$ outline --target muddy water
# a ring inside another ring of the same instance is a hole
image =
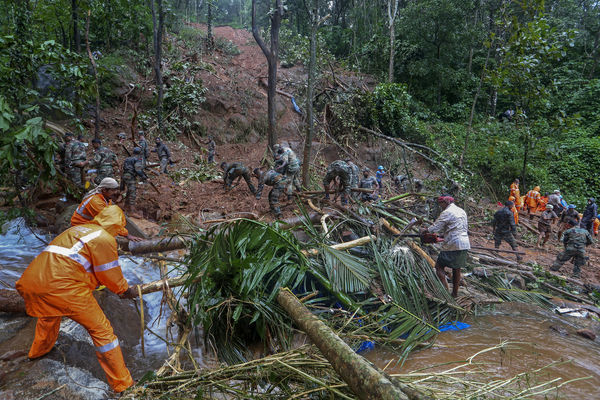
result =
[[[558,390],[558,398],[565,399],[600,399],[600,347],[598,339],[594,342],[576,335],[575,331],[583,326],[595,327],[591,321],[578,318],[561,316],[534,306],[512,303],[507,303],[467,320],[471,327],[461,331],[450,331],[441,333],[436,341],[436,347],[414,352],[402,366],[397,364],[397,356],[380,348],[372,351],[364,356],[383,368],[391,362],[386,371],[390,373],[407,373],[433,365],[450,363],[430,370],[439,371],[446,370],[457,365],[452,363],[463,361],[481,350],[495,346],[504,341],[521,342],[509,346],[504,351],[496,350],[478,356],[474,361],[486,364],[484,368],[488,373],[489,379],[498,378],[506,378],[524,372],[543,367],[557,361],[567,361],[567,363],[548,368],[539,376],[538,381],[546,381],[561,377],[561,382],[576,378],[591,377],[587,379],[570,383]],[[554,398],[557,392],[550,393]]]

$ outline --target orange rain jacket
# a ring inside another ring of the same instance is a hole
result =
[[[542,212],[546,210],[546,206],[548,203],[548,196],[541,196],[539,200],[538,201],[538,206],[536,211],[538,212]]]
[[[541,187],[537,186],[536,187],[528,192],[525,197],[525,202],[528,208],[532,211],[536,211],[541,196],[539,192],[540,188]]]
[[[515,224],[518,225],[519,223],[519,219],[518,210],[515,205],[511,208],[511,210],[513,213],[515,221]],[[511,201],[515,202],[515,198],[512,196],[511,196],[507,199],[510,201]]]
[[[111,200],[107,200],[100,192],[95,194],[91,195],[84,198],[73,214],[71,220],[71,226],[75,226],[90,223],[99,212],[106,207],[113,204]],[[124,227],[119,233],[120,236],[128,236],[128,230]]]
[[[596,218],[595,218],[593,222],[593,231],[594,235],[598,235],[600,226],[600,219]]]
[[[125,224],[125,217],[121,209],[114,204],[105,208],[88,224],[71,227],[58,236],[32,261],[16,284],[16,288],[25,300],[27,314],[38,318],[34,341],[29,353],[30,358],[40,357],[51,350],[58,337],[61,318],[66,316],[83,325],[88,331],[96,348],[96,355],[106,374],[108,382],[115,392],[120,392],[133,385],[133,380],[124,362],[118,339],[114,334],[112,327],[91,292],[101,284],[119,295],[128,289],[128,282],[124,279],[118,260],[117,245],[115,237]]]
[[[521,208],[523,204],[523,200],[520,194],[519,185],[513,182],[510,186],[510,190],[509,199],[510,201],[510,197],[514,197],[514,198],[515,206],[518,210],[519,209]]]

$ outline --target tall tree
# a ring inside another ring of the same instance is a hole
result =
[[[209,52],[213,52],[212,51],[214,47],[214,39],[212,26],[213,22],[213,0],[207,0],[207,48]]]
[[[74,44],[73,50],[80,54],[81,48],[81,40],[79,31],[78,26],[78,0],[72,0],[72,11],[73,33],[73,46]]]
[[[393,83],[394,77],[394,67],[395,45],[395,22],[398,14],[399,0],[387,0],[388,27],[389,27],[390,53],[389,59],[388,80],[389,83]]]
[[[161,65],[162,63],[162,36],[164,24],[164,12],[162,0],[156,0],[156,9],[155,6],[155,0],[149,0],[152,12],[153,26],[153,36],[154,52],[155,58],[154,62],[155,80],[157,92],[157,118],[159,134],[163,134],[162,108],[163,94],[163,85]],[[158,12],[158,22],[157,19],[157,10]]]
[[[252,0],[252,32],[255,40],[261,49],[267,60],[268,66],[268,145],[271,151],[272,151],[277,139],[276,128],[276,94],[277,68],[279,44],[279,32],[284,11],[283,7],[282,0],[275,0],[275,7],[271,10],[270,15],[271,26],[270,33],[270,48],[268,48],[260,36],[258,29],[256,18],[256,0]]]
[[[309,182],[309,171],[312,143],[314,135],[314,126],[313,103],[316,72],[316,37],[317,31],[322,22],[329,17],[329,14],[322,19],[319,19],[319,0],[313,0],[310,5],[305,3],[310,19],[310,40],[309,59],[307,97],[306,103],[307,117],[307,130],[304,147],[302,170],[302,182],[303,186],[307,187]]]

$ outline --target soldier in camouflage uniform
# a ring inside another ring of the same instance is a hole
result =
[[[360,179],[360,170],[358,166],[351,161],[351,159],[345,159],[346,162],[350,167],[352,171],[352,176],[350,182],[350,189],[354,189],[358,188]],[[354,192],[351,193],[352,197],[355,198],[358,196],[358,193]]]
[[[363,177],[360,181],[359,188],[368,189],[377,189],[378,185],[377,181],[375,177],[370,175],[370,168],[363,168]],[[378,196],[373,192],[369,193],[363,192],[360,198],[363,201],[367,201],[376,200]]]
[[[86,148],[83,143],[75,139],[71,132],[66,132],[65,137],[66,142],[65,149],[65,164],[67,176],[79,187],[83,188],[82,174],[82,170],[88,163],[86,160]]]
[[[284,175],[274,170],[270,170],[264,173],[257,167],[253,172],[254,176],[258,178],[258,188],[256,192],[256,198],[258,201],[261,197],[262,192],[265,185],[273,186],[268,195],[268,198],[271,211],[275,214],[276,218],[280,218],[282,215],[279,203],[279,198],[286,188],[288,184],[287,179]]]
[[[131,212],[135,205],[137,187],[137,178],[140,177],[144,181],[148,179],[148,178],[143,169],[142,152],[141,148],[135,147],[133,150],[133,156],[129,157],[123,163],[122,186],[126,186],[127,190],[126,199],[126,208],[128,212]]]
[[[505,206],[494,214],[494,218],[492,222],[494,235],[495,248],[499,248],[502,240],[506,241],[511,247],[513,251],[517,251],[517,244],[514,235],[516,232],[516,226],[514,216],[511,209],[515,204],[511,201],[506,201]],[[522,261],[521,256],[517,254],[517,261]]]
[[[256,194],[256,189],[252,183],[250,174],[249,169],[242,164],[238,162],[230,163],[222,162],[220,166],[224,173],[223,177],[225,190],[227,191],[231,190],[233,185],[233,181],[238,177],[238,183],[241,178],[245,180],[252,194]]]
[[[289,199],[293,193],[293,188],[301,192],[301,187],[299,178],[300,168],[300,162],[295,153],[291,148],[277,144],[277,150],[275,156],[275,170],[280,173],[284,174],[288,185],[286,189],[286,193]]]
[[[577,227],[578,222],[572,219],[566,223],[571,227],[564,232],[562,240],[565,248],[565,251],[559,253],[556,259],[550,269],[553,271],[558,271],[566,261],[572,260],[574,266],[573,271],[573,275],[576,279],[580,277],[580,268],[587,262],[585,247],[593,243],[593,239],[589,232],[585,229]]]
[[[138,139],[138,144],[141,150],[141,153],[143,165],[144,169],[146,166],[147,160],[149,157],[149,153],[150,153],[148,144],[145,138],[145,134],[142,130],[138,132],[139,140]]]
[[[325,198],[329,200],[329,186],[331,181],[335,181],[336,178],[339,178],[340,189],[342,192],[342,205],[347,205],[351,190],[350,184],[352,177],[352,168],[345,162],[341,160],[336,160],[327,167],[326,174],[323,180],[323,184],[325,192]]]
[[[169,148],[162,142],[160,138],[155,138],[156,148],[151,151],[156,152],[160,161],[160,171],[166,174],[168,173],[167,169],[167,165],[172,162],[171,158],[171,154]]]
[[[101,139],[92,139],[92,145],[95,151],[93,159],[90,165],[98,170],[93,182],[97,185],[106,177],[114,178],[113,164],[118,168],[117,158],[114,152],[106,147],[101,145]]]
[[[205,144],[204,142],[202,143],[207,145],[207,162],[212,163],[214,163],[214,159],[216,147],[216,144],[214,140],[212,135],[208,135],[208,140]]]

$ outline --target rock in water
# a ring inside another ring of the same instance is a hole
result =
[[[591,330],[587,329],[581,329],[576,332],[578,335],[591,340],[594,341],[596,338],[596,336]]]

